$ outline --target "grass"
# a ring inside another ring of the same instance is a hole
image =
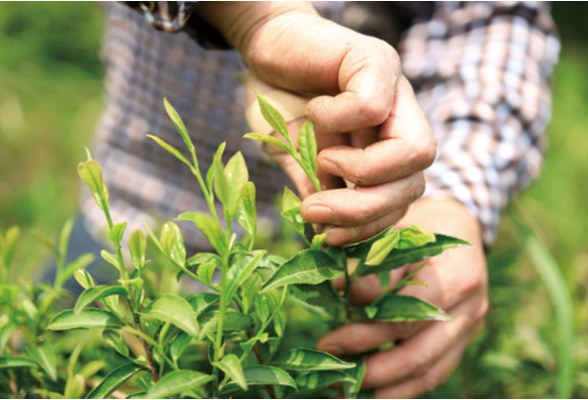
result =
[[[584,41],[588,34],[588,25],[582,20],[588,9],[586,4],[554,3],[554,15],[561,28],[563,51],[553,80],[554,96],[553,120],[549,129],[550,144],[541,176],[536,183],[517,198],[516,206],[508,209],[503,220],[497,244],[488,256],[491,308],[485,329],[467,351],[462,364],[446,385],[427,397],[543,398],[565,395],[558,373],[569,368],[559,352],[568,345],[573,356],[572,397],[588,397],[588,249],[588,210],[586,206],[588,166],[588,75],[588,48]],[[25,241],[16,252],[16,259],[30,275],[36,275],[46,255],[26,232],[33,226],[47,233],[57,232],[67,217],[76,211],[79,185],[75,167],[84,156],[83,148],[88,142],[102,104],[101,67],[98,55],[102,26],[102,14],[99,3],[0,3],[0,230],[17,223],[25,232]],[[562,278],[557,289],[561,303],[566,291],[573,304],[573,308],[552,301],[550,289],[536,266],[550,259],[552,274],[557,263]],[[568,311],[576,328],[573,343],[569,338],[562,344],[557,316]],[[533,229],[533,236],[526,236],[527,253],[518,240],[520,234],[510,221],[522,215]],[[538,242],[531,238],[538,237],[543,246],[535,249]],[[533,259],[546,251],[541,261]]]

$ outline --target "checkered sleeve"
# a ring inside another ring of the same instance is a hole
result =
[[[199,1],[142,1],[136,2],[124,1],[123,3],[141,14],[150,25],[159,30],[165,31],[170,33],[185,32],[204,48],[213,49],[227,49],[231,47],[225,39],[220,33],[204,20],[193,13]]]
[[[493,243],[499,223],[501,212],[515,194],[539,175],[546,142],[546,129],[551,113],[551,96],[549,80],[558,57],[560,46],[547,3],[519,2],[443,2],[437,4],[431,18],[415,22],[406,33],[399,47],[405,73],[415,88],[419,102],[431,125],[438,147],[437,159],[425,173],[427,182],[425,197],[452,197],[465,205],[479,221],[482,227],[484,244],[488,247]]]

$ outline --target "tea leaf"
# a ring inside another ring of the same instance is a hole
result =
[[[424,320],[429,320],[450,321],[451,319],[444,311],[433,305],[423,300],[411,296],[393,295],[388,295],[377,303],[377,312],[373,318],[369,318],[367,311],[363,308],[357,308],[353,310],[353,321],[366,321],[371,320],[375,321],[398,322]]]
[[[378,307],[376,306],[370,305],[372,306],[366,306],[365,308],[365,312],[367,316],[370,320],[374,318],[374,317],[378,312]]]
[[[315,176],[317,172],[317,163],[316,159],[317,155],[317,143],[315,127],[314,123],[310,120],[307,120],[300,129],[298,139],[298,149],[300,153],[302,163],[306,165],[308,170]]]
[[[213,260],[215,260],[219,265],[221,262],[220,257],[218,257],[218,255],[212,253],[200,252],[186,260],[186,267],[191,268],[203,263],[209,262]]]
[[[343,382],[344,383],[356,383],[356,380],[354,379],[346,373],[339,371],[317,371],[304,374],[296,378],[296,383],[299,389],[299,390],[295,397],[298,398],[309,395],[337,383]]]
[[[17,243],[20,237],[20,230],[17,226],[13,226],[7,230],[4,240],[0,241],[0,253],[2,253],[3,260],[2,261],[7,268],[12,258],[13,253]],[[1,233],[0,236],[1,239]]]
[[[86,397],[86,399],[105,399],[134,375],[144,369],[144,368],[133,363],[129,363],[119,367],[110,372]]]
[[[257,385],[273,385],[290,387],[294,389],[297,389],[296,383],[288,373],[280,369],[266,365],[258,365],[256,366],[250,367],[243,369],[243,374],[248,385],[254,386]],[[236,389],[237,385],[231,382],[222,392],[223,395],[228,394]]]
[[[49,376],[53,381],[57,381],[57,370],[54,350],[50,342],[46,341],[41,345],[36,347],[32,347],[28,349],[28,353],[30,357],[34,359],[38,364]]]
[[[408,249],[394,249],[384,260],[380,265],[374,266],[366,266],[361,270],[359,275],[363,276],[384,271],[386,271],[402,267],[408,264],[426,259],[439,254],[448,249],[454,248],[460,245],[473,246],[466,241],[453,237],[439,234],[435,234],[437,241],[428,243],[420,247]]]
[[[165,223],[162,227],[160,235],[160,242],[165,254],[177,264],[184,267],[186,256],[186,252],[182,233],[179,227],[173,222],[170,221]]]
[[[68,380],[65,389],[64,394],[64,398],[73,399],[81,398],[81,397],[85,391],[85,387],[86,385],[85,380],[83,376],[79,374],[76,374],[69,379]]]
[[[240,331],[247,331],[253,324],[253,320],[249,315],[243,314],[229,308],[225,314],[223,325],[223,332]],[[215,333],[217,330],[219,312],[209,313],[202,314],[201,320],[204,321],[199,339],[203,339],[205,335]]]
[[[194,146],[190,138],[186,128],[181,118],[175,109],[168,101],[165,97],[164,100],[164,106],[166,111],[185,143],[190,152],[194,152]]]
[[[263,292],[289,284],[311,284],[315,285],[328,280],[334,279],[343,273],[343,267],[340,266],[324,252],[310,250],[306,250],[299,253],[279,268],[270,279],[266,282],[261,291]]]
[[[264,118],[277,133],[286,138],[290,138],[289,137],[287,126],[285,121],[282,115],[267,101],[256,91],[255,92],[260,106],[261,112]]]
[[[3,353],[5,347],[9,340],[11,339],[12,335],[17,328],[18,327],[15,323],[8,322],[8,323],[1,327],[0,330],[0,357]]]
[[[127,222],[123,222],[117,224],[113,226],[109,233],[109,237],[113,243],[118,244],[116,245],[120,244],[124,234],[124,232],[127,226]]]
[[[435,234],[427,231],[416,225],[413,225],[408,228],[400,229],[400,240],[397,247],[399,249],[407,249],[416,247],[420,247],[428,243],[437,241],[436,240]]]
[[[83,269],[95,260],[94,254],[86,253],[66,265],[63,270],[62,279],[63,282],[67,281],[76,270]]]
[[[19,357],[0,357],[0,370],[22,368],[34,368],[38,367],[37,363],[27,358]]]
[[[181,152],[158,137],[148,134],[146,136],[154,140],[157,144],[177,158],[179,160],[190,167],[191,168],[193,168],[192,164],[184,156]]]
[[[173,341],[170,347],[170,353],[174,361],[177,361],[181,354],[187,347],[190,343],[192,338],[187,334],[185,332],[181,332]]]
[[[212,218],[205,214],[201,213],[193,213],[187,212],[179,215],[177,220],[184,220],[193,221],[198,229],[202,232],[219,254],[223,254],[227,252],[227,243],[225,242],[224,231]]]
[[[326,307],[333,307],[342,304],[342,299],[337,292],[330,281],[326,281],[316,285],[295,285],[290,292],[300,300],[313,306]]]
[[[370,251],[373,244],[377,241],[385,237],[395,230],[393,225],[373,237],[364,241],[355,244],[343,246],[342,248],[345,252],[349,258],[365,259]]]
[[[150,399],[159,399],[171,397],[178,397],[180,396],[173,396],[186,390],[190,390],[214,380],[214,377],[197,371],[187,370],[180,370],[171,372],[162,377],[149,391],[144,397]]]
[[[79,269],[74,272],[74,276],[76,280],[84,289],[89,289],[87,288],[92,287],[95,285],[93,280],[89,273],[84,269]]]
[[[104,330],[102,334],[103,340],[109,345],[114,348],[117,352],[126,357],[130,356],[129,355],[129,350],[124,341],[124,336],[116,331],[110,330]]]
[[[116,255],[113,254],[106,251],[107,250],[102,250],[101,253],[102,258],[109,263],[115,267],[120,273],[122,270],[122,268]]]
[[[235,216],[238,206],[245,191],[249,176],[248,175],[248,170],[241,152],[239,151],[231,158],[224,169],[224,173],[228,186],[228,196],[224,204],[225,219],[232,220]]]
[[[391,280],[391,272],[389,271],[384,271],[376,274],[382,288],[382,291],[385,292],[390,284]]]
[[[108,311],[99,309],[86,308],[78,314],[74,314],[74,310],[65,310],[56,315],[51,321],[47,327],[47,329],[56,331],[76,329],[116,329],[121,327],[122,323],[115,315]]]
[[[282,212],[287,211],[291,209],[300,208],[301,204],[301,200],[297,197],[295,193],[290,190],[289,188],[285,187],[282,202]]]
[[[215,175],[218,170],[219,173],[223,171],[222,164],[222,155],[224,152],[226,146],[226,142],[222,142],[217,149],[210,167],[207,173],[206,178],[207,182],[207,186],[212,192],[214,183],[213,180]]]
[[[227,302],[231,301],[236,291],[254,271],[257,267],[261,259],[266,252],[265,250],[253,251],[253,254],[245,257],[236,262],[228,271],[228,285],[226,289]]]
[[[269,303],[267,298],[263,295],[259,295],[254,299],[255,310],[257,314],[257,315],[262,322],[262,323],[266,321],[270,316],[271,313]]]
[[[393,250],[398,243],[400,236],[399,231],[393,231],[388,235],[380,239],[373,243],[368,254],[366,258],[365,265],[378,265],[382,263],[387,255]]]
[[[287,153],[294,155],[295,151],[286,143],[272,136],[267,134],[255,133],[249,133],[243,136],[247,138],[266,143],[277,147]]]
[[[165,253],[161,244],[153,232],[149,227],[146,221],[144,219],[144,225],[150,237],[154,243],[161,252],[165,254]]]
[[[160,296],[151,302],[143,314],[144,317],[151,319],[156,319],[162,321],[169,321],[178,328],[184,331],[194,337],[198,337],[199,327],[192,308],[186,300],[176,295],[168,293]]]
[[[81,179],[90,189],[92,193],[97,194],[101,194],[103,185],[103,178],[101,166],[94,160],[78,163],[78,173]]]
[[[105,297],[116,295],[122,295],[126,296],[128,294],[126,289],[121,286],[111,286],[99,285],[101,286],[92,287],[85,290],[79,297],[76,303],[74,310],[74,314],[77,315],[86,307],[95,301],[99,300]]]
[[[328,234],[324,233],[323,234],[319,234],[314,236],[312,240],[311,246],[311,250],[320,250],[324,243]]]
[[[210,284],[211,281],[214,275],[215,269],[217,268],[217,264],[216,260],[213,259],[213,260],[203,263],[200,265],[197,271],[197,274],[205,283]]]
[[[247,390],[247,384],[241,364],[239,358],[234,354],[228,354],[223,357],[221,361],[214,362],[210,363],[222,371],[228,376],[243,390]]]
[[[256,192],[255,185],[251,182],[247,182],[245,192],[244,192],[238,207],[236,216],[239,223],[245,230],[247,232],[253,237],[255,236],[257,227],[257,215],[255,203]]]
[[[350,369],[355,367],[355,363],[349,363],[341,360],[336,357],[326,353],[315,350],[302,348],[296,348],[280,354],[271,362],[271,364],[285,370],[300,371],[320,371],[329,370]]]
[[[193,309],[196,315],[197,316],[203,312],[215,303],[220,301],[220,296],[215,293],[199,293],[191,296],[186,299]]]
[[[68,245],[71,234],[74,224],[74,217],[68,219],[62,228],[60,234],[58,246],[59,246],[59,252],[60,256],[64,258],[64,262],[68,251]]]
[[[131,234],[128,243],[130,253],[133,264],[138,270],[142,270],[145,265],[146,237],[140,229],[135,229]]]
[[[362,382],[365,376],[366,370],[366,356],[359,356],[354,369],[346,372],[355,380],[355,382],[345,381],[343,382],[343,386],[345,398],[349,399],[353,399],[357,398],[359,393],[361,389]]]

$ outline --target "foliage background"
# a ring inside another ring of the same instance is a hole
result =
[[[485,330],[468,350],[462,364],[446,385],[432,393],[427,397],[552,397],[555,392],[555,372],[558,366],[558,331],[553,307],[543,282],[519,244],[512,219],[524,220],[541,238],[562,270],[575,305],[574,314],[577,335],[572,352],[575,358],[574,397],[588,397],[588,231],[587,183],[588,163],[588,27],[583,18],[588,14],[588,3],[553,3],[553,13],[559,28],[563,45],[560,62],[553,78],[554,98],[553,119],[549,129],[550,145],[541,177],[533,186],[520,195],[507,212],[502,224],[498,242],[489,255],[490,295],[492,306]],[[25,231],[33,227],[47,233],[56,232],[69,215],[76,212],[79,184],[75,167],[84,157],[83,147],[87,144],[102,104],[101,69],[99,50],[102,31],[102,12],[98,3],[0,3],[0,231],[17,224]],[[17,251],[15,262],[26,276],[40,276],[47,255],[30,236],[26,234]]]

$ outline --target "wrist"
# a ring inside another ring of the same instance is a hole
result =
[[[197,14],[208,22],[220,32],[232,46],[240,52],[247,62],[248,54],[255,50],[250,48],[252,37],[270,21],[282,16],[291,16],[295,18],[298,15],[318,15],[310,2],[276,2],[272,1],[252,2],[212,2],[201,2],[196,9]]]

